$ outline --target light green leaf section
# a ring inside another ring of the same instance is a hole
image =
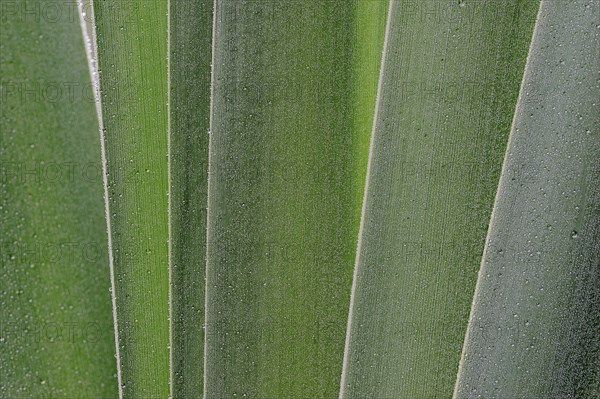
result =
[[[436,0],[422,1],[394,0],[391,8],[376,125],[374,130],[354,282],[340,398],[418,398],[451,397],[454,385],[487,228],[538,5],[536,1],[476,1]]]
[[[77,3],[56,0],[0,2],[0,320],[0,398],[36,398],[113,397],[117,396],[117,385],[107,246],[98,122]]]
[[[207,181],[208,175],[208,142],[211,72],[213,14],[213,0],[170,0],[170,105],[171,233],[172,298],[173,376],[173,397],[178,398],[201,398],[203,390],[204,303],[205,293]]]
[[[123,1],[97,1],[93,2],[96,26],[99,76],[102,105],[108,180],[108,201],[114,262],[116,307],[120,356],[122,390],[124,397],[163,398],[169,396],[169,287],[168,234],[167,77],[167,39],[168,9],[166,0],[156,1],[135,0]]]
[[[456,398],[599,398],[600,393],[600,139],[598,130],[600,126],[600,3],[594,0],[543,0],[539,14],[489,232],[456,388]]]
[[[388,8],[388,0],[353,0],[354,18],[351,28],[353,41],[352,45],[351,66],[352,79],[351,84],[351,101],[348,105],[352,113],[352,128],[354,132],[352,136],[353,148],[352,184],[354,188],[355,202],[353,206],[356,213],[354,225],[356,229],[355,243],[358,231],[364,194],[364,185],[367,168],[371,134],[379,78]]]
[[[207,287],[206,397],[315,398],[334,397],[338,394],[354,257],[372,117],[387,8],[387,1],[218,1],[216,11],[214,97],[210,151]]]

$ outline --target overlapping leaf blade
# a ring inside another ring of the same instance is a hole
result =
[[[372,151],[359,244],[348,337],[340,397],[444,397],[452,394],[478,268],[488,223],[537,8],[537,2],[523,1],[483,2],[479,1],[430,1],[418,2],[394,0],[391,7],[388,39],[380,93],[380,106],[371,145]]]
[[[455,397],[517,398],[552,397],[595,398],[600,394],[600,222],[600,141],[598,137],[600,92],[600,34],[598,27],[600,4],[596,1],[542,0],[540,11],[494,210],[472,310]]]
[[[598,102],[599,6],[595,0],[543,0],[491,223],[490,213],[538,5],[537,1],[430,0],[271,2],[246,0],[215,2],[207,0],[99,1],[94,4],[101,99],[102,146],[107,174],[101,175],[94,104],[74,3],[26,0],[23,8],[2,6],[0,152],[2,159],[0,218],[2,223],[1,358],[4,371],[0,393],[9,396],[242,397],[449,397],[455,382],[455,397],[597,396],[599,391],[599,192]],[[107,252],[113,277],[112,292],[116,317],[117,365],[115,369]],[[467,317],[487,229],[488,237],[466,339]],[[106,179],[109,239],[107,251],[102,200],[102,178]],[[49,7],[61,11],[64,21],[41,11]],[[59,84],[60,97],[48,100]]]

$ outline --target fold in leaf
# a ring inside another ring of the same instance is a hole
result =
[[[441,0],[421,1],[393,0],[386,42],[376,123],[374,130],[357,258],[340,398],[425,398],[450,396],[453,388],[488,223],[537,8],[537,2],[515,0],[498,2]]]
[[[456,398],[484,397],[489,398],[596,398],[600,393],[600,194],[600,141],[598,137],[600,92],[600,35],[598,27],[600,4],[594,0],[543,0],[541,5],[490,228],[456,388]]]

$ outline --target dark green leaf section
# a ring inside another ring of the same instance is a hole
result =
[[[600,115],[597,108],[600,103],[600,3],[594,0],[543,0],[541,6],[494,211],[474,302],[456,392],[456,398],[599,398],[600,394],[600,143],[599,137]]]
[[[488,224],[538,5],[536,1],[477,1],[435,0],[423,1],[393,0],[378,119],[374,138],[357,271],[341,396],[347,398],[418,398],[451,397],[454,385]]]
[[[172,279],[173,397],[178,398],[198,398],[202,396],[203,379],[205,274],[208,149],[213,13],[213,1],[170,0],[170,114],[171,222],[171,261]]]
[[[35,398],[113,397],[117,396],[117,387],[107,245],[98,121],[77,6],[75,2],[26,0],[0,3],[0,321],[0,398]]]
[[[217,14],[213,125],[211,133],[208,232],[206,397],[315,398],[334,397],[338,394],[353,266],[373,107],[387,6],[387,2],[339,1],[237,1],[218,3]]]
[[[168,15],[167,0],[153,1],[140,0],[120,1],[96,1],[94,5],[97,34],[98,59],[108,177],[109,205],[116,285],[115,289],[123,391],[125,397],[162,398],[169,396],[169,294],[168,232],[167,81],[167,31]]]

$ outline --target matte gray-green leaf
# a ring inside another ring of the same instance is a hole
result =
[[[598,130],[600,126],[600,28],[600,3],[594,0],[542,0],[496,201],[472,310],[455,397],[516,398],[599,398],[600,394],[600,143]]]
[[[357,258],[340,398],[414,398],[451,397],[488,223],[537,9],[536,1],[478,1],[434,0],[421,2],[393,0],[390,10],[376,120],[374,130]]]

